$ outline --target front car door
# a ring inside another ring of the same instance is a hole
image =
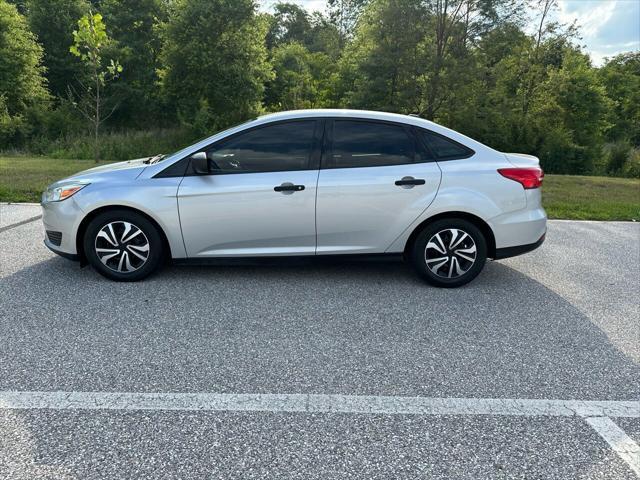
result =
[[[441,172],[436,162],[429,159],[410,126],[400,124],[353,118],[329,120],[327,127],[327,137],[318,184],[316,215],[317,231],[317,254],[348,253],[383,253],[393,242],[433,201],[440,183]]]
[[[204,149],[208,158],[210,175],[186,175],[180,185],[178,192],[178,206],[185,247],[189,257],[209,257],[314,254],[316,245],[315,226],[315,203],[322,121],[313,119],[265,124],[227,137]]]

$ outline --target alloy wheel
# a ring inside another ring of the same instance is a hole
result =
[[[425,250],[425,261],[430,271],[439,277],[450,279],[461,277],[474,265],[477,255],[477,249],[474,239],[466,232],[460,229],[453,228],[449,228],[440,231],[432,236],[427,243]]]
[[[113,221],[103,226],[99,231],[95,239],[95,251],[98,258],[106,267],[116,272],[123,273],[131,273],[141,268],[148,261],[150,250],[150,246],[148,238],[142,230],[132,223],[125,221]]]

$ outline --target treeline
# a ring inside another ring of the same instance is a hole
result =
[[[549,20],[556,0],[328,0],[325,14],[309,12],[294,4],[278,3],[270,13],[261,13],[253,0],[0,0],[0,149],[63,157],[92,158],[95,153],[92,135],[99,133],[99,155],[104,158],[121,159],[170,151],[198,138],[265,112],[305,108],[358,108],[417,114],[460,131],[498,149],[539,155],[546,172],[640,176],[640,52],[617,55],[597,69],[580,46],[578,29]]]

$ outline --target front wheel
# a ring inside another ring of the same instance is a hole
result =
[[[146,218],[138,213],[126,210],[114,210],[99,214],[90,222],[85,232],[83,243],[84,251],[87,259],[94,269],[107,278],[117,281],[135,281],[143,279],[155,271],[159,266],[163,257],[163,242],[157,228]]]
[[[483,234],[474,224],[464,219],[440,219],[427,226],[416,238],[411,253],[411,261],[418,274],[434,286],[449,288],[459,287],[473,280],[483,269],[487,256],[487,244]]]

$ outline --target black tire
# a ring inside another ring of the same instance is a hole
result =
[[[434,286],[448,288],[455,288],[466,284],[473,280],[482,270],[486,262],[487,254],[487,242],[480,229],[470,222],[462,219],[453,218],[438,220],[426,226],[417,236],[409,253],[411,263],[421,277]],[[438,245],[437,251],[432,244],[427,252],[427,245],[438,233],[442,244],[435,241]],[[456,241],[464,237],[464,239],[461,244],[456,245]],[[476,254],[472,262],[467,259],[473,257],[472,253]],[[445,258],[449,258],[448,263],[442,263]],[[465,237],[459,232],[465,233],[469,236]],[[449,273],[453,278],[446,278]],[[467,253],[474,248],[475,252]],[[451,244],[456,248],[450,249]]]
[[[86,228],[83,240],[83,245],[85,256],[94,269],[107,278],[116,281],[130,282],[144,279],[158,269],[164,257],[164,244],[160,233],[155,225],[141,214],[128,210],[110,210],[96,216]],[[122,238],[127,239],[123,234],[127,223],[141,231],[142,235],[137,233],[134,238],[127,243],[121,243]],[[102,261],[96,249],[100,247],[102,253],[106,247],[121,253],[110,259]],[[115,238],[107,239],[103,235],[99,236],[103,228],[108,229],[110,223],[115,234]],[[134,255],[137,251],[141,257],[147,256],[144,260]],[[111,245],[112,240],[117,241],[117,246]],[[122,271],[118,271],[118,263],[122,265]],[[145,245],[149,245],[145,253]],[[127,267],[134,269],[129,272]],[[124,254],[125,250],[127,252],[126,259]],[[121,258],[122,262],[117,262]]]

